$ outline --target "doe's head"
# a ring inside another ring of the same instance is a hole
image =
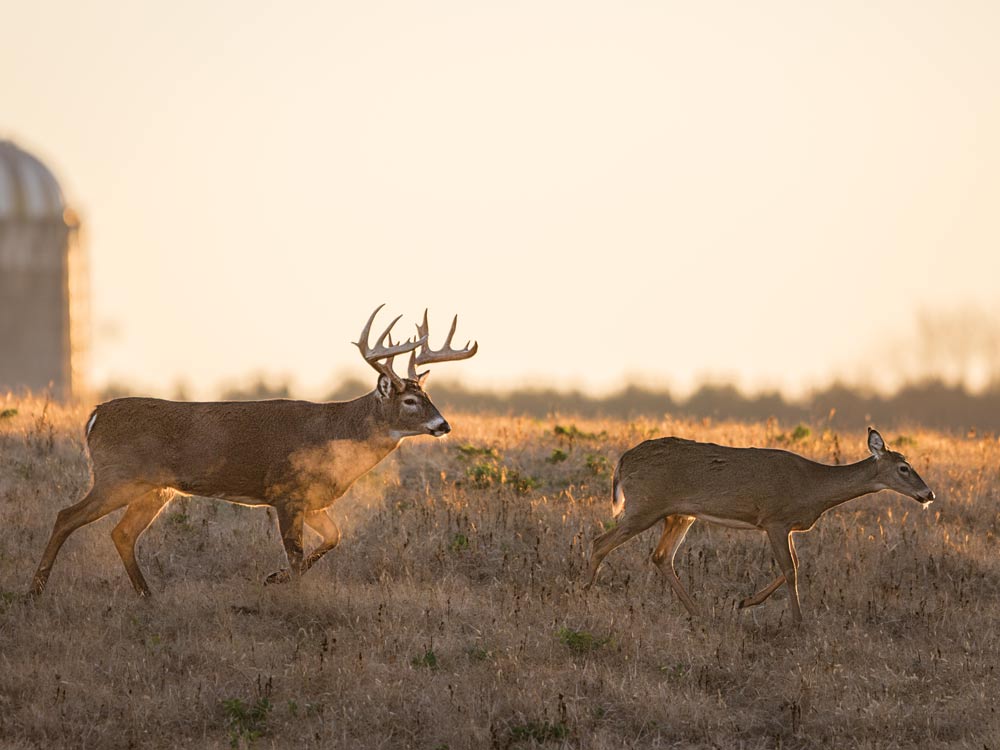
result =
[[[868,448],[876,460],[876,480],[880,489],[890,489],[913,499],[926,506],[935,499],[935,494],[927,485],[902,454],[889,449],[882,437],[877,431],[869,427],[868,432]]]

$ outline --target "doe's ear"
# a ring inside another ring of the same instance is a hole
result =
[[[391,397],[393,389],[393,384],[391,380],[387,375],[381,374],[378,379],[377,386],[377,392],[380,398],[385,399]]]
[[[886,446],[882,437],[877,431],[869,427],[868,430],[868,446],[870,451],[876,458],[880,458],[886,451]]]

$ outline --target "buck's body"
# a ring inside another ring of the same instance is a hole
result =
[[[92,470],[92,485],[83,499],[59,513],[31,585],[34,596],[42,593],[62,544],[77,529],[123,507],[127,508],[111,535],[134,588],[143,596],[150,593],[135,556],[136,540],[177,493],[214,497],[240,504],[273,506],[290,567],[267,578],[274,583],[305,572],[340,542],[340,530],[324,510],[351,487],[355,481],[393,451],[404,437],[419,435],[443,436],[451,428],[422,388],[427,373],[417,374],[417,365],[471,358],[477,351],[476,344],[459,350],[450,347],[457,323],[457,315],[441,350],[429,349],[427,314],[417,328],[417,337],[393,345],[390,334],[396,318],[371,347],[369,340],[371,325],[381,306],[371,314],[356,344],[366,362],[380,374],[374,391],[353,401],[329,403],[283,400],[240,402],[175,402],[149,398],[122,398],[99,405],[88,419],[85,430]],[[303,553],[303,526],[320,534],[320,544],[305,557]],[[391,369],[394,357],[409,352],[409,378],[401,378]]]
[[[665,526],[652,558],[691,615],[697,614],[697,607],[676,576],[672,560],[691,525],[698,519],[736,529],[754,529],[766,531],[782,574],[763,590],[741,602],[741,607],[760,604],[783,584],[788,583],[793,621],[801,621],[796,582],[797,559],[791,533],[810,529],[824,512],[848,500],[883,489],[892,489],[927,504],[935,495],[900,454],[888,450],[878,432],[869,429],[868,444],[872,457],[847,466],[824,465],[784,450],[730,447],[672,437],[646,441],[624,453],[616,468],[613,483],[613,514],[621,517],[617,526],[593,539],[588,589],[593,583],[604,558],[616,547],[662,520]]]
[[[382,435],[374,431],[374,393],[352,401],[326,403],[286,400],[239,402],[177,402],[148,398],[117,399],[97,406],[88,425],[87,442],[96,484],[135,483],[250,505],[272,505],[296,499],[308,511],[324,509],[345,493],[353,483],[396,448],[402,436]],[[369,441],[359,442],[358,435],[371,434]]]

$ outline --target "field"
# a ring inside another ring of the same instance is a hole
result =
[[[660,530],[649,530],[610,555],[593,590],[581,591],[590,541],[610,520],[610,470],[623,450],[648,437],[670,434],[737,445],[781,446],[828,463],[865,458],[865,425],[791,425],[664,420],[598,421],[559,417],[539,420],[447,414],[455,429],[449,439],[414,438],[363,479],[331,511],[344,533],[342,544],[297,583],[265,587],[263,578],[284,563],[272,513],[198,498],[174,500],[139,542],[139,559],[155,596],[137,599],[109,536],[117,514],[77,531],[64,546],[45,594],[34,602],[23,597],[58,510],[79,498],[89,481],[81,433],[87,409],[8,398],[0,409],[0,747],[125,747],[644,748],[1000,748],[1000,600],[1000,445],[995,435],[952,435],[915,428],[882,430],[891,447],[904,452],[939,497],[929,509],[889,492],[837,507],[797,541],[804,626],[792,627],[784,590],[755,609],[737,610],[736,603],[777,574],[764,534],[695,524],[677,558],[677,573],[708,616],[692,620],[649,559]]]

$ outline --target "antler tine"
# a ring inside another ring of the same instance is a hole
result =
[[[454,317],[444,344],[440,350],[431,350],[426,343],[429,331],[427,319],[427,310],[425,309],[423,322],[417,326],[418,335],[424,340],[419,352],[412,349],[408,369],[410,379],[419,379],[422,375],[418,375],[416,371],[417,366],[426,364],[467,359],[475,355],[478,350],[478,343],[467,342],[463,349],[456,350],[452,348],[452,341],[457,328],[457,313]]]
[[[373,312],[370,316],[362,330],[358,342],[354,342],[363,352],[368,349],[369,337],[371,327],[375,317],[378,313],[385,305],[385,302],[375,308]]]
[[[409,339],[398,344],[393,344],[391,337],[391,330],[402,316],[397,316],[389,325],[378,338],[374,347],[370,345],[369,339],[371,327],[375,317],[385,304],[377,307],[370,317],[362,330],[359,341],[355,343],[366,362],[378,372],[389,377],[395,385],[401,386],[402,382],[398,375],[392,370],[392,362],[396,355],[408,352],[412,352],[418,347],[426,343],[426,338]]]

